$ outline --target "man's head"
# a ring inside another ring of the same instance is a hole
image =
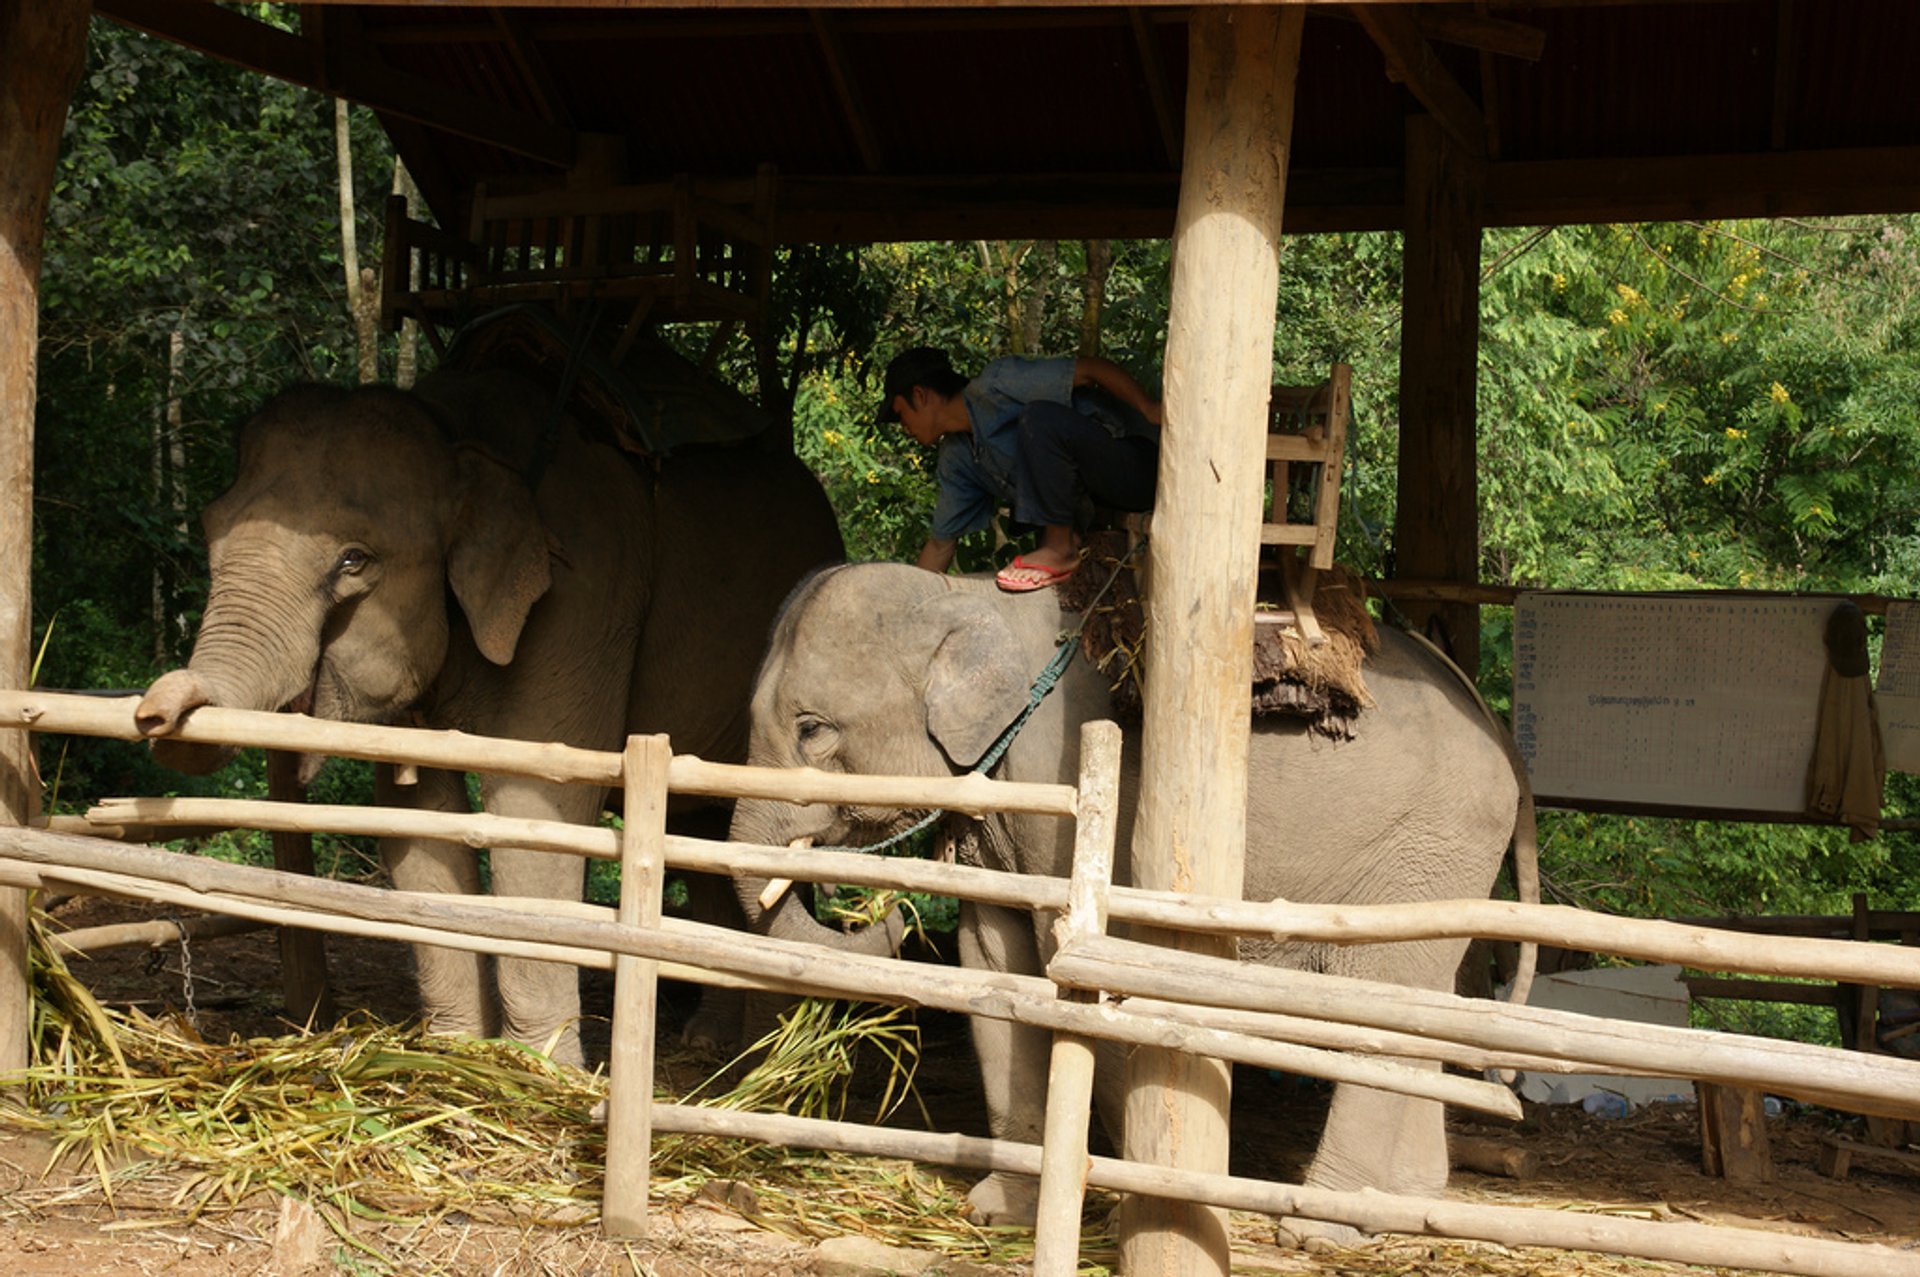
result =
[[[931,347],[915,347],[900,353],[888,364],[881,401],[876,418],[880,424],[900,423],[917,439],[924,443],[933,443],[939,435],[930,421],[935,399],[942,403],[960,394],[968,380],[954,370],[945,351]]]

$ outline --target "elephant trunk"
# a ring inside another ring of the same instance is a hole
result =
[[[870,956],[890,956],[898,949],[905,926],[898,909],[891,911],[883,923],[848,932],[820,923],[812,912],[807,892],[792,889],[770,890],[775,884],[764,878],[741,877],[734,881],[740,905],[752,930],[775,939],[818,945],[842,952]],[[767,845],[811,846],[812,836],[785,838],[771,817],[773,811],[786,805],[744,799],[737,807],[729,837],[731,841]]]
[[[158,740],[177,732],[188,713],[202,705],[274,711],[305,694],[313,682],[327,602],[317,595],[302,603],[271,589],[269,584],[286,573],[266,554],[229,553],[216,576],[200,631],[187,667],[166,672],[147,691],[135,709],[136,726],[143,735]],[[212,770],[231,752],[208,746],[173,742],[156,746],[156,755],[165,765],[189,772]]]

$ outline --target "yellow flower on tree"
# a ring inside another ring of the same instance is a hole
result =
[[[1780,382],[1776,381],[1771,384],[1769,392],[1769,397],[1774,404],[1784,405],[1790,402],[1790,394]]]
[[[1615,327],[1626,324],[1629,318],[1625,311],[1619,308],[1614,308],[1608,312],[1608,322]]]

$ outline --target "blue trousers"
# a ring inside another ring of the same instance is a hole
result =
[[[1097,505],[1127,511],[1141,511],[1150,507],[1156,486],[1158,447],[1154,440],[1133,436],[1117,437],[1106,425],[1063,404],[1036,402],[1025,407],[1018,422],[1020,446],[1015,473],[1016,489],[1012,518],[1029,526],[1070,526],[1076,523],[1083,495]]]

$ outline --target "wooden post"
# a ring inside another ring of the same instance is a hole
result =
[[[1050,1060],[1033,1267],[1034,1277],[1072,1277],[1078,1267],[1081,1220],[1089,1161],[1087,1142],[1095,1064],[1095,1042],[1084,1037],[1056,1032]],[[1099,935],[1105,931],[1116,831],[1121,730],[1112,721],[1100,720],[1083,724],[1074,853],[1068,909],[1054,927],[1061,943],[1076,935]],[[1069,1001],[1098,1002],[1098,993],[1064,989],[1059,996]]]
[[[38,292],[45,218],[68,102],[83,67],[90,7],[84,0],[0,0],[0,543],[11,548],[0,560],[0,686],[25,689],[29,684],[32,658],[31,559],[35,398],[37,382]],[[0,1072],[18,1071],[27,1064],[30,994],[27,969],[27,903],[24,891],[0,888]],[[32,818],[38,797],[30,736],[8,732],[0,742],[0,821],[22,826]]]
[[[1190,19],[1184,167],[1175,228],[1169,334],[1164,367],[1166,426],[1149,558],[1148,627],[1159,637],[1146,654],[1141,792],[1131,854],[1136,885],[1238,897],[1243,889],[1251,650],[1281,222],[1302,19],[1301,8],[1197,8]],[[1125,1144],[1129,1159],[1199,1170],[1226,1168],[1230,1070],[1223,1063],[1152,1049],[1133,1051],[1128,1063]],[[1225,1274],[1229,1241],[1224,1211],[1182,1202],[1129,1196],[1120,1212],[1121,1267],[1128,1274]],[[1215,953],[1232,952],[1230,943],[1162,935],[1164,943]]]
[[[1395,577],[1474,584],[1478,582],[1477,461],[1476,405],[1480,259],[1484,166],[1465,154],[1429,116],[1413,116],[1406,121],[1406,174],[1398,503],[1395,531]],[[1437,616],[1454,659],[1471,678],[1478,678],[1478,608],[1470,603],[1402,603],[1402,609],[1418,626]]]
[[[1695,1084],[1704,1172],[1734,1182],[1770,1182],[1774,1176],[1764,1110],[1764,1093],[1756,1088],[1724,1085],[1699,1079]]]
[[[285,1011],[290,1022],[311,1026],[331,1023],[333,1012],[328,984],[326,949],[322,932],[284,926],[278,930]],[[270,834],[276,870],[313,876],[315,872],[312,833],[281,829]],[[305,788],[299,781],[299,754],[271,749],[266,756],[270,800],[281,802],[305,803]]]
[[[616,957],[607,1123],[607,1154],[602,1215],[602,1231],[612,1238],[638,1238],[647,1232],[654,1061],[657,962],[624,955]],[[672,758],[669,738],[663,735],[630,737],[623,759],[623,823],[619,919],[623,925],[658,928],[661,924],[668,769]]]

